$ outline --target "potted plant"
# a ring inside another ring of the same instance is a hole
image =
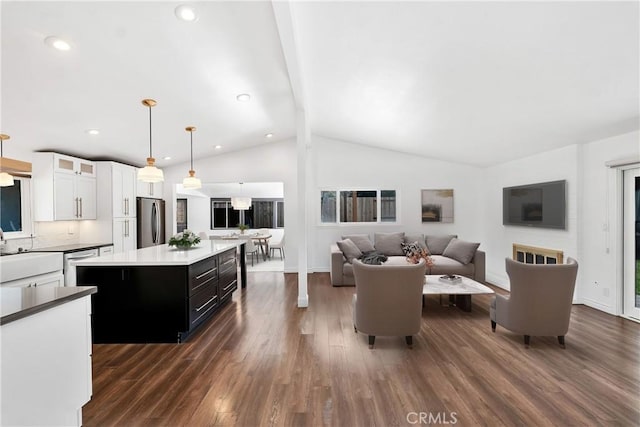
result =
[[[191,231],[186,228],[184,231],[175,235],[171,237],[168,243],[169,246],[175,246],[179,249],[188,249],[197,244],[201,241],[200,237]]]
[[[245,230],[249,229],[249,226],[245,224],[238,224],[237,226],[240,231],[241,234],[245,234]]]

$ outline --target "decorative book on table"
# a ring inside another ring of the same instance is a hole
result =
[[[439,277],[439,280],[442,282],[452,284],[456,283],[460,283],[462,281],[462,277],[457,275],[444,275]]]

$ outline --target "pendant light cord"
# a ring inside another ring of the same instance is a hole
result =
[[[191,155],[191,170],[193,170],[193,131],[190,131],[190,135]]]
[[[0,157],[3,157],[3,140],[0,140]]]
[[[152,152],[152,119],[151,106],[149,106],[149,124],[150,142],[150,146],[149,157],[153,157]]]

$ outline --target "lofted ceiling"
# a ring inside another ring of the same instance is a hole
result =
[[[271,2],[194,2],[199,20],[185,23],[174,16],[175,2],[1,2],[2,69],[1,132],[12,135],[12,142],[27,150],[49,149],[94,158],[112,158],[141,166],[148,154],[148,111],[139,102],[146,97],[159,101],[153,112],[153,153],[161,167],[189,160],[187,125],[195,125],[194,152],[199,158],[295,137],[295,104],[304,105],[313,134],[435,158],[485,166],[576,143],[582,143],[639,129],[639,2],[310,2],[292,2],[288,10],[292,32],[283,31],[282,15],[275,14]],[[63,53],[46,46],[43,39],[53,34],[69,41],[72,49]],[[237,94],[251,93],[250,102],[237,102]],[[87,129],[100,129],[100,135],[88,135]],[[5,154],[11,158],[11,145],[5,145]],[[298,83],[304,90],[296,93]]]

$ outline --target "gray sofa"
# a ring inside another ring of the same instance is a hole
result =
[[[406,244],[416,241],[430,252],[433,262],[433,266],[427,269],[427,274],[439,275],[444,274],[454,274],[468,277],[481,283],[485,282],[485,252],[478,249],[476,243],[475,250],[469,247],[470,243],[461,241],[454,235],[439,236],[431,235],[424,236],[420,234],[390,233],[375,233],[373,241],[365,234],[343,236],[343,241],[348,238],[358,243],[362,249],[369,249],[373,248],[378,252],[383,253],[389,257],[385,264],[396,265],[407,264],[406,256],[402,252],[398,252],[397,235],[401,235],[402,242]],[[333,286],[355,286],[355,281],[352,263],[347,258],[336,242],[330,245],[330,270],[331,282]],[[459,249],[462,245],[467,251],[467,255],[461,257]],[[393,237],[393,243],[390,243],[390,236]],[[370,243],[365,242],[368,238]]]

